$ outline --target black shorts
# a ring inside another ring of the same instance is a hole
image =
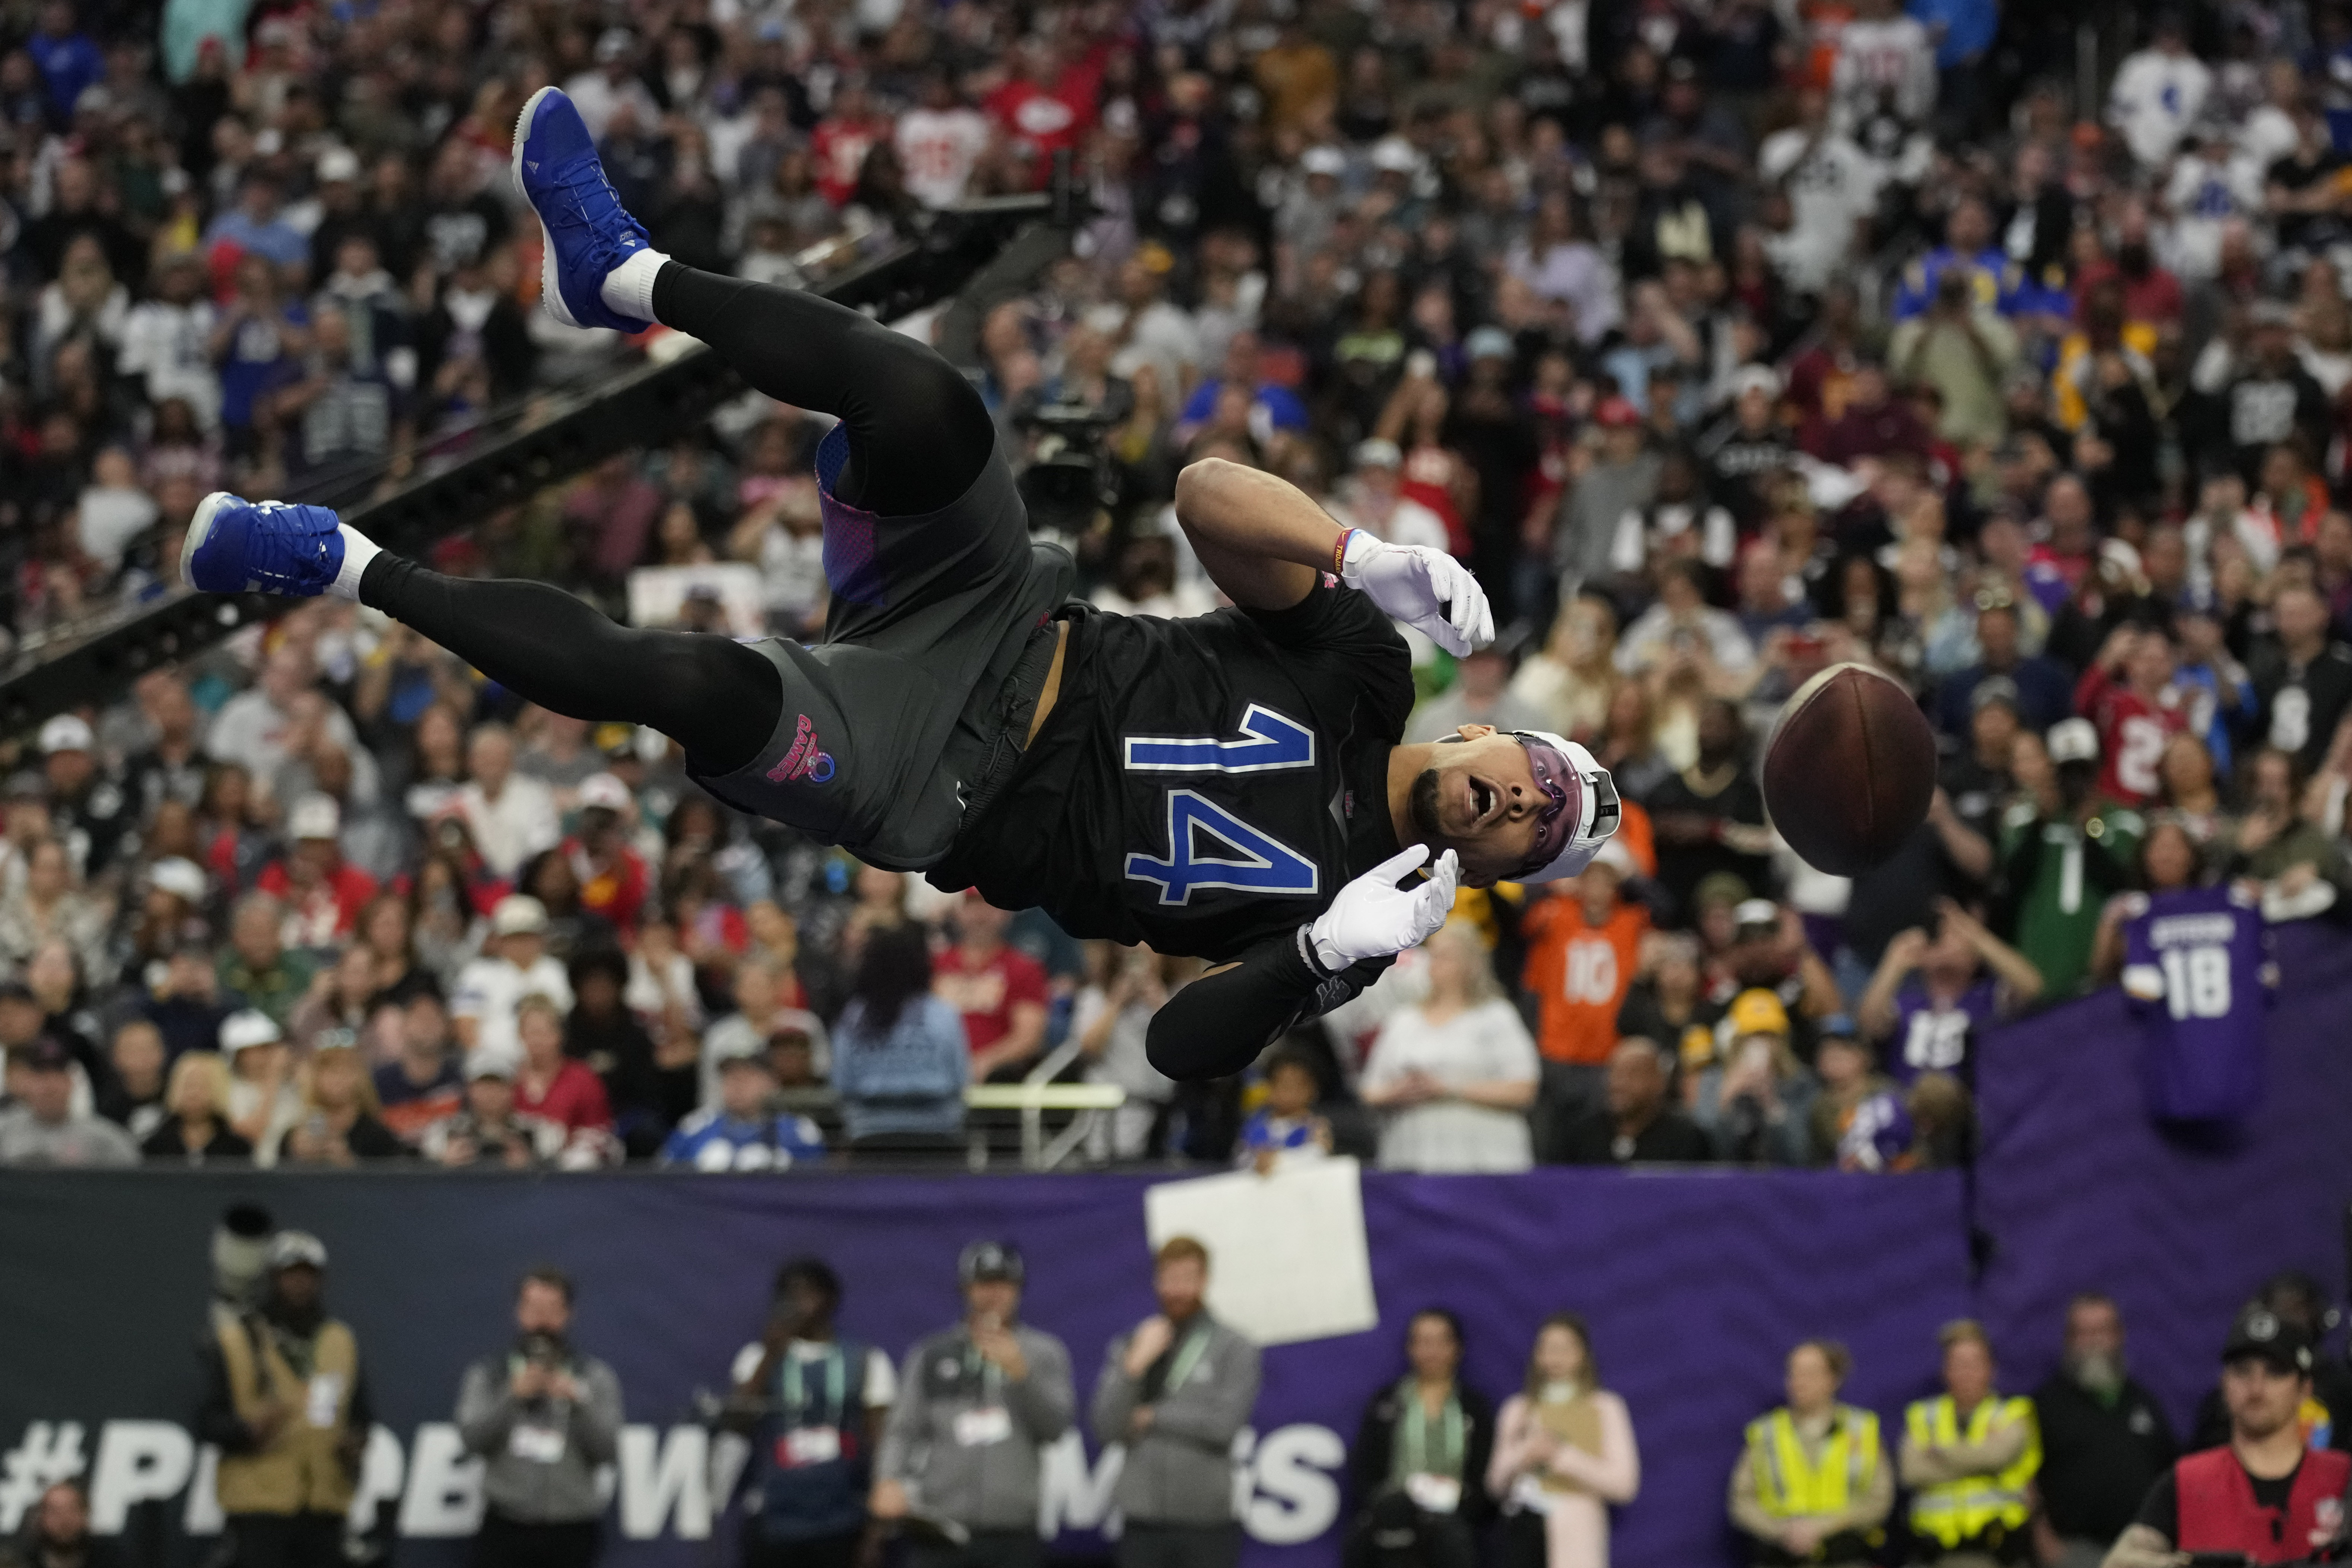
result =
[[[740,809],[798,827],[887,869],[922,871],[946,856],[970,804],[1017,758],[1055,645],[1051,616],[1075,585],[1075,562],[1060,545],[1033,541],[1002,440],[971,486],[950,506],[918,517],[882,517],[837,501],[831,491],[848,447],[839,426],[819,446],[824,563],[831,594],[824,640],[810,647],[782,638],[753,645],[777,666],[785,690],[780,720],[766,747],[742,768],[698,780],[716,796]]]

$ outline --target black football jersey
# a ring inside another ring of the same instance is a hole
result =
[[[1414,700],[1408,651],[1388,617],[1361,594],[1324,581],[1296,606],[1278,613],[1234,608],[1182,620],[1110,615],[1076,605],[1057,704],[999,797],[929,876],[941,888],[975,887],[998,908],[1043,907],[1073,936],[1147,943],[1159,952],[1225,961],[1318,915],[1345,882],[1400,850],[1387,803],[1387,764]]]

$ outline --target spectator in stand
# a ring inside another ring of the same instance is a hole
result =
[[[492,723],[476,727],[467,744],[467,782],[455,794],[454,805],[467,825],[474,844],[491,871],[501,879],[513,880],[528,859],[556,844],[561,837],[552,791],[538,778],[517,772],[514,734],[506,725]]]
[[[349,1043],[323,1043],[313,1054],[302,1075],[299,1119],[284,1131],[262,1163],[351,1168],[359,1162],[405,1158],[413,1152],[377,1116],[373,1084],[357,1047]]]
[[[738,1352],[726,1425],[751,1436],[751,1484],[757,1512],[745,1521],[744,1568],[793,1568],[810,1563],[840,1568],[880,1543],[866,1515],[872,1468],[897,1397],[897,1372],[885,1352],[840,1332],[836,1321],[844,1291],[838,1275],[821,1258],[790,1259],[777,1271],[772,1310],[761,1338]]]
[[[166,1072],[170,1058],[161,1032],[150,1021],[136,1018],[117,1027],[108,1056],[109,1079],[94,1089],[94,1103],[99,1115],[124,1128],[136,1142],[142,1142],[166,1120]]]
[[[2124,1325],[2115,1301],[2101,1293],[2076,1295],[2067,1305],[2063,1361],[2032,1396],[2044,1454],[2036,1484],[2042,1505],[2035,1521],[2038,1556],[2054,1568],[2097,1568],[2110,1545],[2132,1521],[2150,1487],[2170,1468],[2178,1450],[2161,1405],[2126,1369]]]
[[[1496,1432],[1494,1405],[1462,1378],[1464,1342],[1460,1320],[1446,1309],[1428,1307],[1412,1313],[1405,1328],[1405,1375],[1376,1396],[1365,1413],[1348,1459],[1355,1511],[1347,1554],[1359,1561],[1378,1541],[1382,1559],[1423,1568],[1454,1568],[1475,1561],[1478,1533],[1496,1510],[1484,1483],[1490,1471]]]
[[[2128,886],[2143,824],[2137,814],[2101,800],[2094,786],[2099,754],[2097,735],[2087,720],[2069,719],[2053,727],[2046,740],[2029,731],[2019,733],[2011,752],[2018,797],[2004,816],[1999,871],[2008,889],[2005,928],[2013,931],[2013,943],[2041,977],[2038,997],[2054,1002],[2074,994],[2086,974],[2101,910],[2107,896]]]
[[[1975,601],[1978,662],[1939,683],[1936,714],[1938,726],[1948,736],[1966,735],[1980,689],[1996,680],[2006,680],[2008,687],[1992,689],[2006,698],[2014,715],[2038,732],[2074,712],[2070,682],[2062,666],[2043,656],[2024,651],[2021,606],[2006,586],[1996,584],[1979,589]]]
[[[436,991],[418,991],[400,1010],[396,1029],[397,1055],[373,1070],[373,1082],[380,1116],[394,1134],[413,1146],[428,1124],[456,1112],[464,1093],[464,1079],[446,1005]]]
[[[1604,845],[1580,876],[1537,890],[1519,923],[1528,951],[1521,984],[1538,1000],[1541,1085],[1535,1110],[1538,1142],[1543,1144],[1602,1099],[1608,1061],[1619,1037],[1618,1022],[1637,973],[1650,922],[1646,909],[1620,896],[1623,881],[1634,872],[1631,854],[1614,838]]]
[[[1314,1159],[1331,1152],[1333,1136],[1329,1120],[1317,1112],[1323,1087],[1313,1058],[1296,1047],[1277,1047],[1264,1058],[1261,1069],[1266,1091],[1265,1101],[1244,1121],[1238,1141],[1238,1159],[1262,1175],[1270,1174],[1291,1159]]]
[[[1655,789],[1643,803],[1651,814],[1658,848],[1658,879],[1677,916],[1686,920],[1693,910],[1692,897],[1700,880],[1715,872],[1730,871],[1753,887],[1765,883],[1771,833],[1765,824],[1761,790],[1746,761],[1747,730],[1737,707],[1728,700],[1708,700],[1698,710],[1696,757],[1690,765]]]
[[[1710,1138],[1717,1159],[1738,1163],[1799,1166],[1810,1163],[1811,1109],[1819,1083],[1797,1058],[1790,1045],[1790,1023],[1787,1009],[1773,992],[1755,987],[1734,998],[1725,1019],[1730,1035],[1721,1060],[1699,1073],[1691,1103],[1692,1121]]]
[[[1364,1066],[1360,1093],[1365,1105],[1383,1113],[1379,1161],[1383,1168],[1431,1172],[1527,1170],[1534,1162],[1526,1112],[1537,1097],[1539,1060],[1521,1018],[1496,980],[1491,956],[1475,925],[1452,921],[1425,942],[1427,999],[1394,1014],[1383,1026]]]
[[[141,1144],[142,1157],[149,1163],[198,1168],[211,1163],[236,1163],[251,1160],[253,1146],[230,1125],[230,1079],[226,1062],[215,1052],[194,1050],[182,1054],[173,1064],[164,1100],[167,1117]]]
[[[1069,1353],[1060,1339],[1018,1321],[1026,1269],[1019,1253],[1006,1244],[983,1240],[966,1247],[957,1264],[966,1311],[958,1325],[923,1338],[908,1352],[877,1463],[869,1510],[876,1521],[893,1526],[920,1507],[938,1541],[909,1548],[908,1560],[921,1568],[1037,1568],[1043,1551],[1035,1531],[1043,1455],[1073,1424],[1075,1394]],[[956,1542],[943,1524],[955,1525],[964,1539]]]
[[[1106,941],[1086,944],[1089,980],[1075,999],[1068,1034],[1089,1061],[1088,1080],[1119,1087],[1126,1099],[1113,1114],[1100,1153],[1126,1160],[1163,1152],[1165,1119],[1178,1086],[1150,1065],[1146,1049],[1150,1021],[1190,970],[1184,961],[1167,959],[1140,945],[1125,949]]]
[[[263,1288],[256,1310],[240,1313],[216,1304],[209,1334],[199,1347],[206,1391],[193,1426],[199,1438],[221,1450],[214,1484],[226,1531],[238,1561],[281,1564],[286,1568],[332,1568],[342,1560],[344,1516],[352,1502],[374,1413],[364,1365],[352,1328],[328,1315],[322,1297],[328,1251],[315,1236],[288,1229],[272,1236],[263,1260]]]
[[[2011,1560],[2021,1549],[2010,1543],[2027,1539],[2033,1482],[2041,1463],[2041,1443],[2032,1401],[1996,1393],[1993,1353],[1980,1326],[1964,1319],[1947,1325],[1938,1334],[1946,1393],[1909,1405],[1898,1453],[1899,1478],[1912,1491],[1910,1527],[1941,1564],[1958,1565]]]
[[[1128,1456],[1113,1498],[1126,1522],[1115,1555],[1120,1568],[1234,1568],[1242,1544],[1231,1456],[1235,1438],[1249,1421],[1260,1388],[1258,1347],[1212,1315],[1204,1303],[1211,1258],[1205,1247],[1190,1237],[1175,1237],[1154,1253],[1153,1287],[1159,1310],[1107,1345],[1089,1414],[1098,1444],[1124,1443]]]
[[[1709,1139],[1689,1118],[1668,1105],[1669,1064],[1657,1044],[1643,1037],[1621,1039],[1610,1059],[1605,1106],[1588,1111],[1568,1126],[1555,1148],[1546,1152],[1547,1161],[1570,1164],[1702,1163],[1713,1158]]]
[[[450,1008],[457,1040],[468,1053],[486,1046],[520,1047],[519,1008],[525,996],[539,995],[551,1003],[560,1017],[571,1008],[572,998],[564,965],[545,952],[546,913],[539,900],[527,895],[510,895],[499,900],[492,913],[483,955],[467,963],[459,973]]]
[[[330,795],[313,793],[295,801],[287,816],[287,836],[293,847],[289,856],[264,868],[256,884],[258,890],[280,900],[284,907],[285,945],[295,950],[331,951],[353,932],[360,911],[376,894],[378,885],[365,871],[344,861],[339,845],[342,826],[341,809]]]
[[[824,1152],[824,1134],[807,1116],[780,1112],[772,1106],[778,1084],[763,1041],[745,1040],[728,1049],[719,1059],[719,1092],[718,1104],[688,1115],[669,1136],[661,1151],[660,1163],[708,1171],[782,1170],[803,1162],[821,1161]]]
[[[1904,1083],[1931,1071],[1973,1077],[1978,1032],[2030,1006],[2042,994],[2042,976],[2033,964],[1959,905],[1946,899],[1938,902],[1933,931],[1914,927],[1895,935],[1855,1008],[1865,1036],[1884,1047],[1891,1072]]]
[[[1501,1502],[1514,1535],[1515,1561],[1542,1563],[1545,1568],[1603,1568],[1609,1560],[1610,1506],[1633,1503],[1640,1487],[1640,1463],[1631,1419],[1622,1398],[1601,1386],[1584,1321],[1573,1312],[1549,1316],[1538,1329],[1523,1387],[1502,1406],[1484,1484],[1489,1495]]]
[[[573,1285],[568,1274],[543,1265],[526,1273],[518,1290],[513,1344],[470,1363],[462,1377],[454,1420],[467,1454],[481,1457],[484,1512],[473,1551],[479,1563],[528,1563],[538,1568],[590,1568],[601,1553],[604,1507],[596,1472],[615,1461],[624,1417],[622,1388],[610,1365],[577,1349],[568,1335],[573,1315]]]
[[[2352,700],[2352,651],[2332,637],[2328,603],[2316,589],[2296,582],[2281,586],[2272,605],[2276,635],[2258,643],[2249,662],[2258,704],[2257,730],[2270,747],[2296,756],[2307,771],[2320,764]]]
[[[1010,1081],[1024,1076],[1045,1045],[1048,994],[1045,969],[1034,959],[1005,942],[1013,914],[989,905],[976,890],[967,890],[954,906],[952,918],[956,942],[936,960],[933,990],[961,1016],[971,1055],[970,1081]]]
[[[515,1083],[520,1069],[520,1047],[499,1045],[478,1047],[467,1054],[465,1064],[465,1090],[461,1108],[425,1127],[418,1138],[419,1153],[433,1163],[454,1168],[478,1166],[526,1169],[554,1164],[564,1152],[568,1141],[562,1126],[517,1110]]]
[[[266,1015],[274,1025],[282,1027],[311,982],[314,966],[305,953],[287,950],[284,942],[285,908],[279,900],[258,890],[241,898],[231,909],[228,946],[217,964],[217,983],[226,1000]]]
[[[840,1097],[850,1149],[856,1154],[938,1154],[960,1150],[971,1058],[963,1021],[951,1005],[932,992],[932,963],[926,936],[917,926],[877,926],[865,937],[851,992],[834,1035],[834,1084]]]
[[[1876,1052],[1861,1038],[1853,1019],[1841,1014],[1822,1023],[1814,1068],[1822,1089],[1811,1108],[1811,1148],[1812,1163],[1846,1170],[1876,1171],[1906,1169],[1916,1163],[1911,1147],[1915,1130],[1899,1088],[1878,1070]]]
[[[517,1110],[561,1127],[565,1136],[564,1160],[568,1165],[591,1166],[617,1160],[620,1153],[613,1135],[613,1116],[602,1083],[588,1067],[564,1054],[562,1010],[549,996],[535,992],[523,996],[515,1006],[515,1029],[521,1054],[513,1086]]]
[[[300,1119],[302,1109],[289,1051],[280,1030],[268,1016],[252,1008],[230,1015],[220,1026],[219,1045],[231,1068],[230,1115],[231,1128],[253,1146],[257,1164],[270,1164],[286,1131]]]
[[[111,1543],[90,1533],[89,1498],[80,1479],[66,1479],[45,1486],[26,1513],[18,1538],[19,1560],[31,1568],[121,1568],[121,1561]]]
[[[580,881],[582,907],[626,934],[636,931],[650,893],[650,872],[629,841],[627,826],[636,804],[629,786],[611,773],[601,773],[582,781],[575,796],[579,831],[562,845]]]
[[[2163,628],[2123,626],[2111,634],[2076,689],[2076,710],[2091,720],[2098,734],[2105,761],[2098,785],[2109,799],[2135,807],[2147,805],[2162,788],[2158,767],[2168,739],[2188,728],[2187,702],[2176,681],[2177,663],[2172,639]]]
[[[2149,1568],[2203,1552],[2241,1554],[2249,1562],[2294,1562],[2289,1553],[2327,1552],[2344,1537],[2343,1493],[2352,1479],[2352,1460],[2338,1451],[2308,1451],[2298,1417],[2311,1393],[2315,1354],[2310,1338],[2300,1327],[2256,1304],[2240,1314],[2224,1346],[2221,1391],[2230,1420],[2226,1445],[2200,1449],[2175,1463],[2149,1489],[2132,1524],[2117,1538],[2105,1561],[2113,1568]]]
[[[1844,1346],[1833,1341],[1806,1341],[1790,1352],[1785,1374],[1786,1405],[1749,1423],[1728,1488],[1728,1511],[1734,1524],[1749,1538],[1753,1560],[1762,1568],[1814,1563],[1828,1568],[1859,1568],[1875,1560],[1895,1500],[1894,1474],[1883,1449],[1877,1415],[1836,1399],[1853,1363]]]
[[[58,1040],[45,1036],[31,1044],[8,1049],[6,1066],[8,1106],[0,1110],[0,1165],[95,1167],[133,1165],[139,1162],[139,1145],[115,1122],[73,1110],[76,1085],[74,1055]]]

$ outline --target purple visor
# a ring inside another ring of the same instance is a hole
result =
[[[1512,733],[1526,752],[1536,785],[1549,802],[1537,818],[1537,837],[1525,869],[1530,875],[1549,867],[1580,837],[1605,837],[1613,831],[1622,807],[1607,771],[1582,772],[1552,742],[1537,733],[1516,730]]]

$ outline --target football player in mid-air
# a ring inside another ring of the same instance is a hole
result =
[[[1195,1079],[1237,1071],[1281,1030],[1353,994],[1444,921],[1458,886],[1572,876],[1617,826],[1617,795],[1590,753],[1557,735],[1468,726],[1442,744],[1399,743],[1414,695],[1399,619],[1458,655],[1492,638],[1491,613],[1474,578],[1450,556],[1344,529],[1287,482],[1230,462],[1194,463],[1178,479],[1177,517],[1205,568],[1235,607],[1185,621],[1108,615],[1071,598],[1075,563],[1060,546],[1034,540],[992,416],[965,378],[924,345],[816,297],[696,270],[656,252],[608,184],[577,110],[551,87],[528,100],[514,138],[513,172],[545,227],[543,297],[559,321],[636,332],[656,321],[702,340],[768,396],[838,416],[816,452],[830,610],[816,646],[624,627],[546,584],[449,578],[378,548],[322,508],[208,496],[191,522],[182,574],[197,589],[353,597],[414,627],[524,699],[566,715],[650,725],[682,744],[690,773],[717,797],[950,889],[973,887],[1000,908],[1044,907],[1066,931],[1220,963],[1163,1008],[1150,1028],[1151,1058],[1170,1076]]]

